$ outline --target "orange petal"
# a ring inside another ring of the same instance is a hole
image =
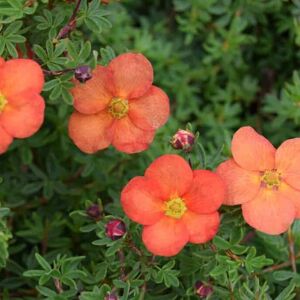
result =
[[[113,131],[113,138],[112,143],[114,147],[118,150],[129,154],[134,153],[140,152],[146,150],[152,142],[156,131],[145,131],[135,126],[127,116],[123,118],[115,121],[112,131]]]
[[[25,138],[30,136],[37,132],[41,126],[44,120],[44,116],[45,104],[44,99],[38,94],[27,93],[23,92],[23,93],[14,96],[8,100],[8,103],[4,110],[0,115],[0,121],[3,127],[8,133],[14,137],[21,138]]]
[[[75,109],[81,113],[86,114],[92,114],[97,113],[106,108],[108,104],[113,97],[112,74],[108,68],[101,66],[97,66],[92,73],[92,78],[85,83],[81,83],[77,80],[75,84],[75,88],[70,89],[74,99],[74,105]]]
[[[281,183],[280,190],[281,194],[284,195],[285,198],[293,202],[296,210],[296,218],[300,218],[300,191],[293,188],[289,185],[285,183]]]
[[[112,124],[113,120],[109,114],[105,112],[101,112],[97,114],[91,115],[86,115],[75,112],[71,116],[69,122],[69,135],[72,140],[78,148],[82,151],[86,153],[94,153],[109,146],[112,138],[110,128]]]
[[[242,209],[244,218],[247,223],[251,226],[258,230],[268,234],[274,234],[272,235],[280,234],[286,231],[292,223],[294,219],[296,214],[296,210],[294,205],[292,201],[288,199],[286,195],[279,190],[275,191],[263,188],[265,189],[261,189],[255,199],[249,202],[242,204]]]
[[[44,76],[41,68],[39,64],[34,61],[30,59],[13,59],[8,61],[1,67],[0,72],[0,91],[7,97],[15,95],[21,93],[25,91],[30,90],[35,93],[40,93],[43,87],[44,81]]]
[[[179,253],[188,241],[189,239],[189,235],[186,227],[184,223],[173,218],[163,217],[162,219],[153,225],[145,226],[143,230],[142,237],[144,243],[146,247],[149,251],[155,255],[164,256],[173,256]]]
[[[210,171],[206,170],[197,170],[193,172],[193,176],[194,175],[192,184],[189,188],[188,192],[182,196],[183,197],[188,208],[194,212],[200,214],[209,214],[214,212],[220,207],[224,200],[225,196],[225,186],[221,178],[216,174]]]
[[[0,154],[6,152],[9,146],[12,142],[13,141],[13,137],[6,132],[2,127],[0,124]]]
[[[0,66],[3,66],[5,62],[5,61],[1,56],[0,58]]]
[[[158,128],[164,125],[167,121],[170,113],[169,100],[167,95],[159,88],[152,86],[145,95],[140,98],[133,100],[129,102],[130,107],[129,110],[129,116],[133,123],[138,127],[145,130],[153,130]]]
[[[204,243],[212,239],[216,234],[218,230],[220,222],[219,213],[215,212],[211,214],[201,215],[203,214],[196,214],[188,210],[182,218],[182,220],[185,224],[188,230],[189,234],[189,242],[194,243]]]
[[[108,66],[113,73],[114,83],[117,96],[127,99],[136,98],[143,96],[151,86],[153,81],[153,69],[151,64],[143,54],[125,53],[113,59]]]
[[[282,179],[296,189],[300,189],[300,138],[293,138],[295,139],[290,139],[283,142],[276,152],[276,167],[278,171],[282,174]]]
[[[259,171],[263,171],[267,169],[273,169],[275,164],[275,149],[271,143],[264,137],[260,135],[251,127],[247,126],[241,128],[234,134],[231,148],[233,157],[237,164],[243,168],[248,170]]]
[[[259,190],[260,186],[260,176],[259,172],[251,171],[246,170],[241,168],[235,163],[233,159],[231,159],[224,162],[219,165],[216,171],[222,178],[226,186],[226,195],[225,199],[224,204],[229,205],[235,205],[244,203],[253,200],[257,194]]]
[[[161,156],[151,163],[151,164],[147,169],[145,173],[146,177],[154,180],[157,184],[157,186],[161,194],[162,199],[166,200],[180,196],[184,195],[189,189],[193,181],[193,172],[188,164],[181,156],[173,154]]]
[[[151,225],[155,223],[161,219],[164,215],[163,206],[163,201],[154,194],[156,189],[156,183],[151,180],[144,177],[135,177],[126,185],[122,191],[121,196],[121,202],[123,209],[128,217],[132,220],[138,223],[145,225]]]

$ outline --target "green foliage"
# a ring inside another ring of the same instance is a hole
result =
[[[178,128],[185,128],[190,122],[193,130],[200,133],[192,153],[181,153],[196,168],[215,169],[219,163],[230,156],[230,144],[232,133],[242,125],[248,124],[263,132],[277,147],[284,139],[299,136],[300,122],[300,77],[299,73],[300,39],[300,1],[266,0],[152,0],[138,1],[134,0],[112,1],[108,6],[97,0],[83,0],[76,17],[76,28],[65,38],[58,38],[59,31],[69,22],[76,2],[52,0],[0,0],[0,55],[7,59],[20,56],[33,58],[47,71],[43,94],[46,104],[45,122],[40,131],[29,139],[15,141],[8,152],[0,157],[1,182],[0,187],[0,299],[102,300],[111,291],[115,292],[124,300],[165,300],[175,299],[197,300],[194,284],[201,281],[212,286],[214,291],[207,299],[266,300],[290,300],[299,298],[300,276],[290,268],[288,235],[271,236],[255,231],[244,223],[239,207],[221,207],[222,222],[217,236],[210,242],[203,245],[188,245],[178,256],[171,258],[154,257],[144,248],[141,238],[141,227],[126,218],[120,206],[120,190],[132,177],[141,175],[154,158],[166,153],[176,153],[168,142]],[[73,109],[71,92],[73,71],[77,66],[88,65],[94,68],[98,64],[106,65],[117,55],[127,51],[142,52],[152,62],[155,73],[154,83],[164,89],[170,97],[172,113],[167,125],[159,130],[149,150],[139,154],[127,155],[110,148],[93,155],[82,154],[71,142],[67,133],[68,119]],[[122,219],[127,225],[127,234],[114,242],[105,236],[105,223],[112,218]],[[300,224],[297,220],[292,227],[296,259],[300,258]],[[89,218],[85,210],[93,203],[98,203],[104,212],[100,219]]]

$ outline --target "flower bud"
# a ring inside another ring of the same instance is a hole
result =
[[[213,290],[212,286],[209,285],[200,281],[197,281],[195,285],[196,293],[200,298],[204,298],[210,295],[213,291]]]
[[[109,293],[109,294],[105,296],[104,300],[119,300],[118,296],[114,293]]]
[[[75,78],[82,83],[83,83],[92,78],[92,72],[90,67],[86,65],[84,65],[76,68],[74,74]]]
[[[87,215],[93,219],[97,220],[98,219],[101,217],[101,212],[100,208],[98,204],[93,204],[89,206],[86,211]]]
[[[171,142],[172,147],[175,149],[181,149],[185,151],[185,152],[189,152],[191,151],[195,141],[195,136],[192,132],[187,130],[179,129],[176,134],[172,137]]]
[[[126,231],[126,227],[124,222],[120,220],[116,219],[113,219],[106,224],[106,236],[113,240],[116,240],[121,238],[125,235]]]

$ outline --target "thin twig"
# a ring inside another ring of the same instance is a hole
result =
[[[288,235],[289,251],[289,256],[293,272],[297,273],[296,259],[295,255],[294,246],[294,239],[291,226],[290,226],[288,231]]]
[[[69,69],[65,69],[56,71],[52,71],[44,69],[43,68],[43,73],[46,75],[55,76],[59,76],[72,71],[72,72],[76,69],[74,68],[67,68]]]
[[[125,281],[126,276],[125,271],[125,256],[123,250],[120,249],[118,252],[118,256],[120,261],[120,274],[121,280]]]
[[[71,16],[68,22],[59,32],[56,38],[56,40],[58,40],[67,37],[70,33],[72,31],[76,28],[76,17],[79,10],[80,4],[81,4],[81,0],[78,0]]]
[[[54,281],[55,286],[57,291],[59,294],[63,293],[64,290],[63,289],[62,284],[59,279],[55,278]]]

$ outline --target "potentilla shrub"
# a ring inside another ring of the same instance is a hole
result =
[[[273,0],[210,1],[194,0],[0,0],[0,299],[99,300],[194,300],[198,299],[251,300],[290,300],[300,298],[299,260],[300,256],[300,94],[299,56],[300,36],[300,2]]]

